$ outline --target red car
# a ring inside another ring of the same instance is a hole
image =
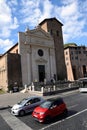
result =
[[[63,113],[66,114],[67,114],[67,110],[66,105],[63,100],[62,98],[54,98],[56,99],[52,98],[47,100],[39,106],[35,108],[32,114],[32,115],[34,118],[34,119],[39,121],[40,122],[46,122],[50,120],[50,119],[59,115]]]

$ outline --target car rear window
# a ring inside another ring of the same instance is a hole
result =
[[[59,105],[64,103],[63,99],[61,98],[55,98],[53,99],[54,98],[47,100],[50,101],[54,104]]]
[[[40,105],[40,107],[45,108],[49,108],[51,106],[52,102],[51,101],[47,101],[43,103]]]

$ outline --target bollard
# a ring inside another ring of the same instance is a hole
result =
[[[26,92],[27,90],[27,85],[25,83],[25,87],[24,85]]]
[[[56,86],[54,84],[53,88],[55,92],[56,89]]]
[[[32,91],[34,91],[34,85],[32,81]]]
[[[42,94],[44,91],[44,87],[42,87],[41,90]]]

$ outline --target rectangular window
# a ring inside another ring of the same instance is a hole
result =
[[[51,29],[50,33],[52,36],[53,32],[52,29]]]
[[[68,52],[66,50],[66,55],[68,55]]]
[[[81,54],[81,51],[79,51],[79,54]]]
[[[57,36],[59,36],[59,31],[57,29],[56,34],[57,32]]]
[[[86,73],[86,67],[87,66],[83,65],[83,73],[84,77]]]
[[[72,56],[72,61],[74,59]]]
[[[78,56],[76,56],[75,59],[78,60]]]
[[[16,51],[17,55],[18,53],[18,48]]]
[[[66,57],[66,60],[68,60],[68,57]]]
[[[71,55],[73,55],[73,52],[71,50]]]
[[[76,51],[75,54],[78,54],[78,51]]]
[[[85,51],[83,51],[83,54],[86,54],[87,52]]]

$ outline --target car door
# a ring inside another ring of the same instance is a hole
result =
[[[33,103],[33,107],[32,105],[33,109],[39,105],[40,105],[41,101],[41,99],[37,97],[38,98],[34,98]]]
[[[58,115],[62,113],[63,109],[62,106],[63,108],[62,101],[60,100],[58,100],[54,102],[51,107],[51,114],[53,117]]]
[[[50,116],[53,117],[57,115],[57,103],[55,101],[51,106],[49,110],[50,112]]]
[[[31,99],[27,101],[24,106],[24,110],[27,112],[25,113],[30,112],[32,111],[33,103],[33,99]]]
[[[26,112],[30,112],[34,110],[34,108],[38,106],[39,105],[41,101],[40,98],[34,98],[30,100],[25,104],[25,106]]]
[[[64,109],[64,104],[62,100],[60,98],[57,102],[56,100],[57,107],[56,108],[56,115],[58,115],[62,113]]]

